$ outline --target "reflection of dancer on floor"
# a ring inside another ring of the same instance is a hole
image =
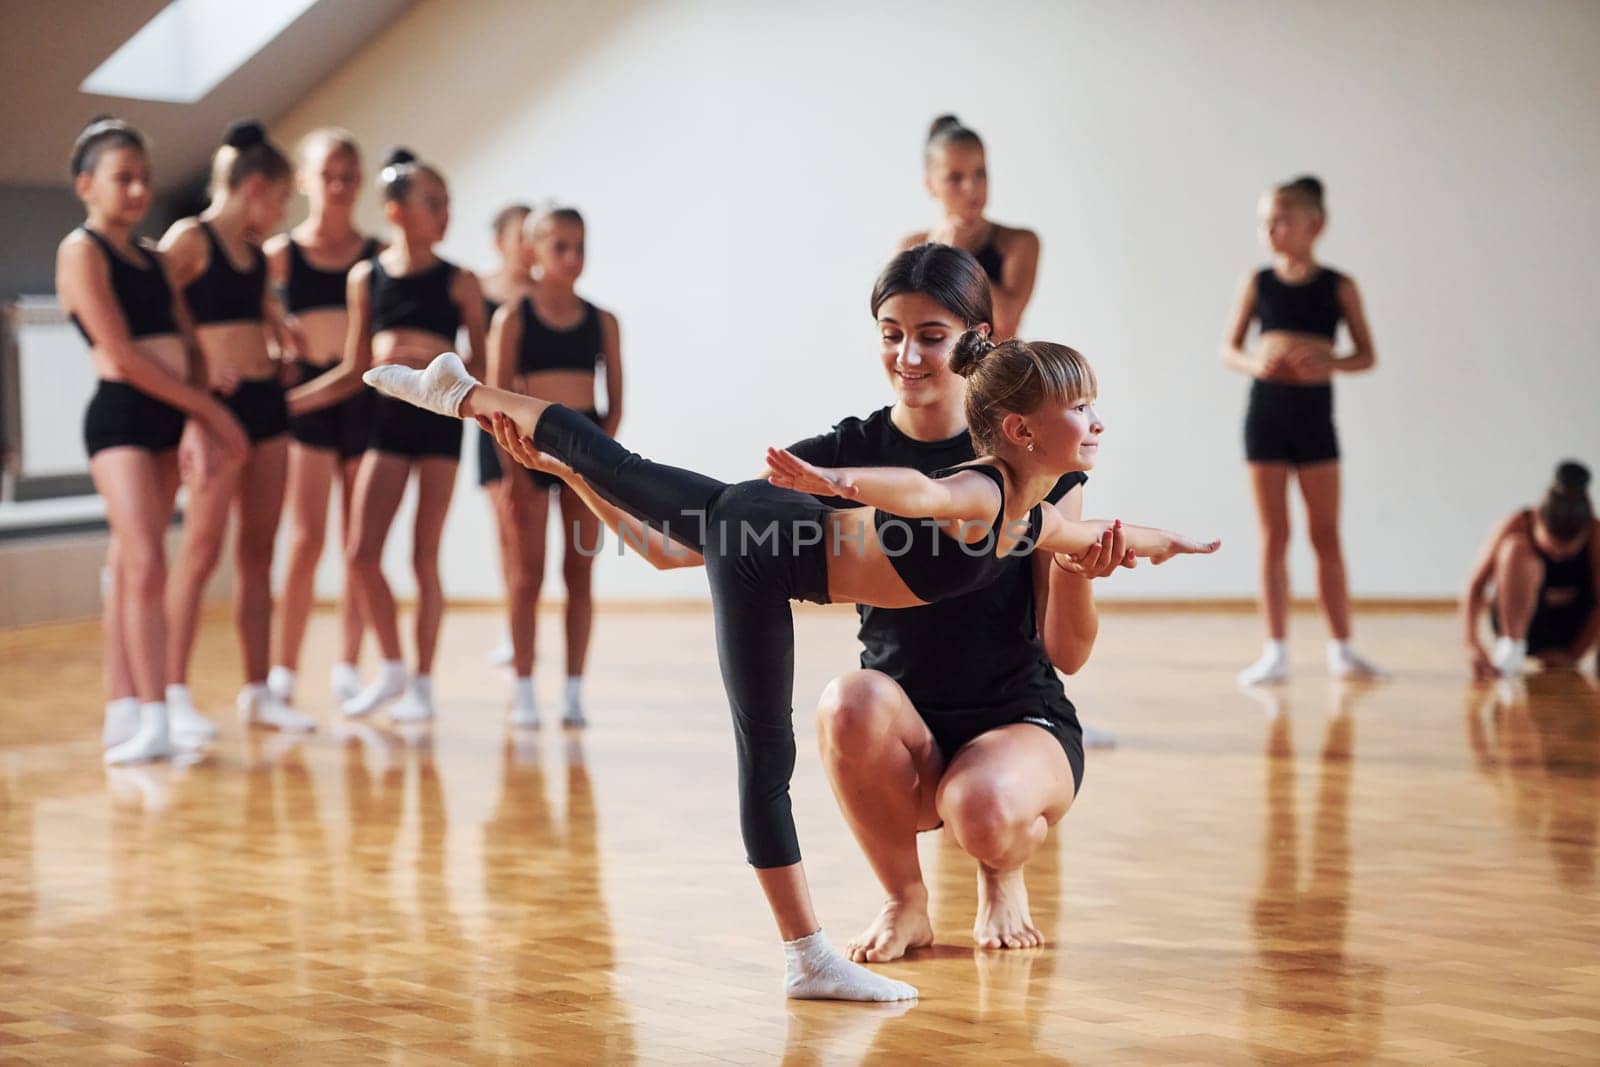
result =
[[[401,367],[376,368],[366,376],[373,386],[447,414],[508,418],[547,456],[552,473],[575,473],[578,492],[607,498],[660,531],[653,552],[663,536],[702,556],[710,579],[720,661],[734,716],[740,767],[741,822],[747,851],[786,941],[790,996],[898,1000],[914,992],[850,964],[823,939],[806,888],[786,787],[795,762],[792,725],[793,635],[790,599],[910,607],[970,591],[994,580],[1012,549],[1080,553],[1098,544],[1112,522],[1073,522],[1039,505],[1063,473],[1092,466],[1102,427],[1093,413],[1094,377],[1079,353],[1058,344],[1011,342],[995,347],[978,333],[967,333],[953,355],[952,369],[968,378],[968,421],[982,454],[978,462],[929,477],[903,468],[818,468],[782,450],[768,449],[771,478],[729,485],[693,472],[654,463],[627,451],[586,418],[566,408],[480,385],[447,353],[421,374]],[[1217,548],[1158,530],[1127,527],[1128,547],[1159,562],[1179,553],[1210,552]],[[807,493],[839,495],[868,506],[834,511]]]
[[[361,460],[352,507],[354,520],[346,547],[351,574],[356,578],[365,615],[384,656],[376,679],[341,707],[345,715],[363,716],[404,695],[389,715],[396,721],[429,721],[435,714],[430,675],[445,607],[439,569],[440,544],[463,446],[460,422],[421,411],[384,396],[374,403],[368,447]],[[348,277],[349,335],[341,366],[297,388],[289,400],[297,416],[339,403],[362,388],[361,374],[373,365],[420,366],[451,347],[464,327],[474,365],[480,367],[485,346],[483,297],[474,274],[438,257],[433,247],[442,240],[449,221],[449,196],[441,174],[403,149],[392,150],[380,175],[385,214],[393,230],[389,249],[352,267]],[[417,602],[416,630],[417,672],[407,684],[395,601],[382,569],[383,548],[412,472],[417,472],[418,496],[412,543]]]
[[[169,756],[172,748],[164,689],[168,640],[163,599],[167,576],[164,539],[171,520],[182,466],[192,488],[219,477],[219,469],[236,467],[247,449],[245,434],[227,408],[207,390],[184,308],[161,256],[132,237],[149,207],[153,180],[143,137],[134,127],[110,118],[93,121],[76,139],[70,165],[76,194],[87,209],[85,223],[62,240],[57,253],[56,288],[62,306],[87,341],[98,385],[85,414],[84,433],[91,474],[105,505],[110,531],[103,636],[108,697],[103,733],[105,763],[118,764]],[[211,725],[201,718],[202,735]]]
[[[1515,511],[1496,527],[1473,570],[1467,591],[1462,599],[1465,640],[1472,672],[1477,679],[1518,675],[1530,655],[1547,669],[1575,668],[1600,641],[1600,528],[1588,490],[1590,471],[1574,460],[1559,464],[1553,481],[1539,507]],[[1486,610],[1498,638],[1492,654],[1486,653],[1479,638],[1479,625]]]
[[[1339,450],[1333,419],[1332,375],[1370,370],[1376,359],[1359,292],[1352,278],[1316,262],[1313,248],[1326,223],[1322,183],[1304,176],[1272,190],[1261,198],[1262,234],[1273,254],[1273,264],[1244,278],[1221,350],[1226,365],[1253,377],[1245,426],[1246,453],[1261,531],[1262,611],[1268,634],[1261,658],[1238,675],[1241,685],[1283,682],[1289,675],[1287,640],[1290,588],[1287,560],[1290,529],[1287,495],[1291,472],[1297,478],[1306,506],[1309,534],[1317,562],[1319,600],[1331,635],[1326,655],[1330,673],[1337,677],[1373,677],[1380,672],[1352,650],[1348,585],[1339,534],[1340,473]],[[1334,342],[1340,320],[1346,323],[1354,349],[1346,355],[1335,353]],[[1252,321],[1259,325],[1258,344],[1252,349],[1245,347]]]
[[[298,185],[310,204],[309,217],[290,232],[273,237],[264,246],[270,277],[282,292],[289,325],[301,350],[294,362],[294,384],[300,386],[338,368],[348,332],[347,279],[351,267],[381,251],[381,242],[356,230],[353,217],[363,178],[359,148],[348,132],[326,127],[309,133],[299,147]],[[364,388],[341,403],[289,420],[288,510],[290,530],[288,559],[277,616],[276,658],[267,687],[280,700],[293,704],[301,648],[313,603],[314,578],[326,539],[328,502],[334,482],[339,482],[340,547],[349,533],[356,476],[367,445],[374,394]],[[342,648],[329,676],[333,696],[341,702],[359,691],[357,663],[363,628],[355,584],[346,566],[340,605]]]

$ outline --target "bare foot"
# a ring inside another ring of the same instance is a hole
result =
[[[1033,925],[1029,911],[1027,891],[1021,867],[1008,872],[998,872],[980,865],[978,876],[978,907],[974,927],[974,939],[980,947],[991,949],[1012,949],[1036,947],[1044,943],[1043,937]]]
[[[927,894],[925,888],[903,899],[890,898],[866,930],[846,944],[846,953],[852,961],[879,963],[901,959],[908,949],[930,946],[933,942],[933,933],[927,907]]]

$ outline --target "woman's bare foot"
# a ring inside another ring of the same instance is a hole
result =
[[[974,937],[979,947],[993,949],[1012,949],[1036,947],[1044,943],[1043,937],[1033,925],[1029,911],[1027,891],[1021,867],[1007,872],[999,872],[980,865],[978,876],[978,907],[974,927]]]
[[[901,959],[908,949],[930,946],[933,942],[933,932],[928,912],[926,889],[920,889],[903,899],[890,898],[866,930],[846,944],[846,952],[851,961],[880,963]]]

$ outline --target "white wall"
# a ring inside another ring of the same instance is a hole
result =
[[[989,143],[993,217],[1041,231],[1044,261],[1025,333],[1077,344],[1097,365],[1109,438],[1089,495],[1090,511],[1225,537],[1223,555],[1116,578],[1101,595],[1248,595],[1255,587],[1255,533],[1239,439],[1246,382],[1221,370],[1214,350],[1237,278],[1262,260],[1252,215],[1260,189],[1305,170],[1328,182],[1332,223],[1321,254],[1360,280],[1381,355],[1376,374],[1339,383],[1338,410],[1346,460],[1345,535],[1356,594],[1451,595],[1491,520],[1541,490],[1556,459],[1572,453],[1600,466],[1600,276],[1594,251],[1600,232],[1600,7],[1591,3],[988,3],[905,3],[776,5],[702,2],[584,4],[424,0],[314,92],[274,130],[286,143],[322,122],[351,127],[376,158],[387,143],[407,143],[449,176],[455,222],[444,252],[471,265],[488,265],[487,219],[505,201],[558,195],[590,218],[587,294],[621,315],[628,380],[623,440],[644,453],[734,479],[758,469],[762,445],[798,438],[888,402],[866,299],[898,236],[930,218],[920,181],[920,136],[934,113],[954,110]],[[494,596],[498,587],[489,519],[466,462],[447,534],[447,588],[456,596]],[[699,572],[654,573],[633,560],[604,559],[596,583],[604,597],[701,595]],[[409,552],[403,535],[391,545],[398,575]],[[1295,585],[1309,592],[1311,575],[1301,555]]]

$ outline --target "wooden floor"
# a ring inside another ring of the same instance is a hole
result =
[[[322,697],[332,620],[315,620],[303,703],[326,727],[305,741],[242,732],[230,722],[209,760],[107,772],[99,767],[96,629],[84,624],[0,635],[0,1061],[66,1063],[897,1062],[1592,1064],[1600,1059],[1600,691],[1591,677],[1533,677],[1522,691],[1473,690],[1464,681],[1453,620],[1443,615],[1379,615],[1361,622],[1362,645],[1399,675],[1367,690],[1333,687],[1322,674],[1315,620],[1298,621],[1298,679],[1278,700],[1237,692],[1230,675],[1259,645],[1248,615],[1187,613],[1108,615],[1092,666],[1068,685],[1086,720],[1119,735],[1115,750],[1090,752],[1083,794],[1027,875],[1045,949],[975,952],[968,936],[975,900],[972,863],[935,833],[922,838],[939,944],[883,971],[921,987],[919,1003],[886,1008],[783,1000],[776,934],[742,858],[733,807],[732,747],[705,613],[602,615],[589,688],[591,730],[510,736],[501,725],[506,678],[481,664],[501,625],[488,611],[449,616],[437,686],[443,714],[429,735],[338,725]],[[879,893],[831,799],[804,715],[794,802],[812,884],[828,932],[841,943],[874,915]],[[799,706],[854,657],[853,614],[836,608],[800,614]],[[216,714],[230,707],[237,676],[229,626],[214,620],[203,634],[195,692]],[[539,683],[548,715],[559,689],[559,626],[545,625]]]

